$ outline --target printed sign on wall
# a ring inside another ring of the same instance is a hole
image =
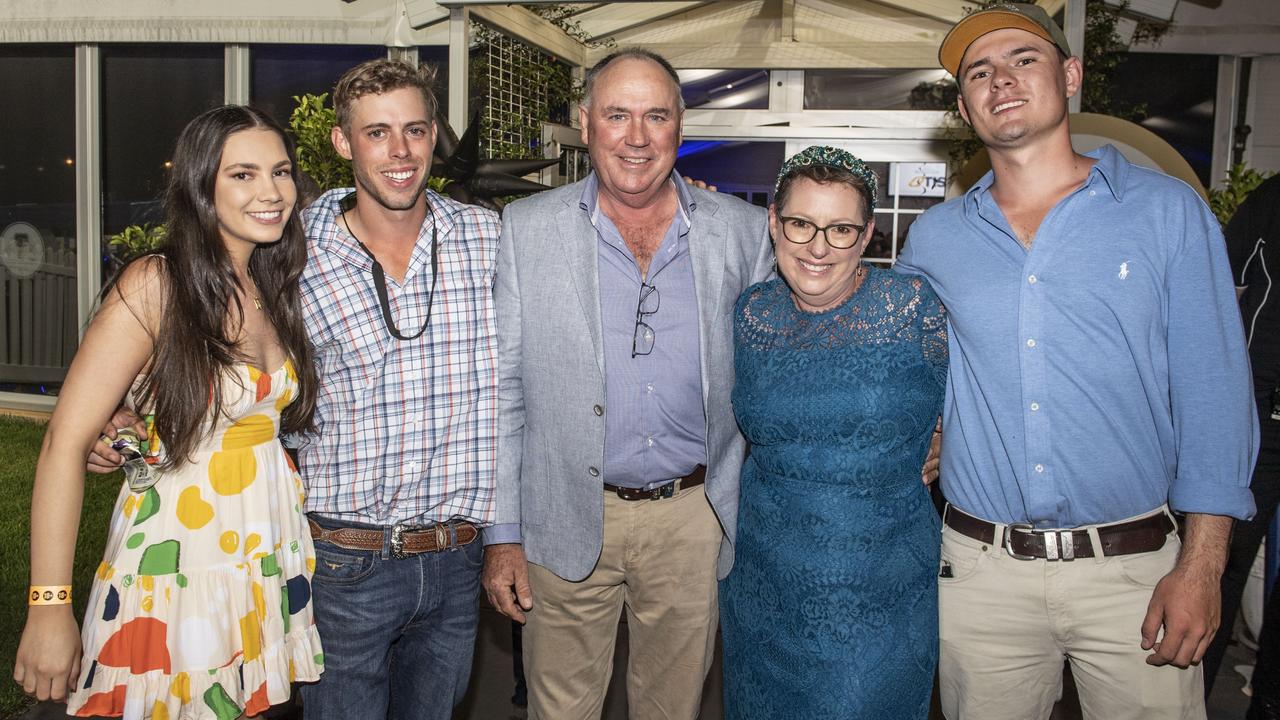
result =
[[[945,195],[947,176],[945,163],[892,163],[890,167],[890,184],[891,194],[905,196],[941,197]]]

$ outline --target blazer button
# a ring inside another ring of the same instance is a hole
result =
[[[588,470],[589,474],[594,477],[599,477],[599,471],[596,467],[592,466]]]
[[[593,406],[593,411],[596,416],[602,416],[604,411],[602,407],[598,404]]]

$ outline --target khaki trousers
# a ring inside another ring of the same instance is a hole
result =
[[[1152,667],[1144,662],[1148,652],[1141,649],[1140,628],[1156,583],[1174,566],[1181,543],[1173,532],[1162,549],[1149,553],[1059,561],[1012,559],[999,545],[987,546],[944,526],[941,557],[944,564],[950,564],[952,578],[939,578],[940,650],[939,670],[942,709],[948,720],[1040,720],[1048,718],[1062,691],[1063,657],[1070,661],[1085,720],[1204,720],[1206,716],[1201,668]],[[1095,553],[1100,544],[1094,532]]]
[[[579,582],[568,582],[536,563],[528,566],[535,601],[523,633],[530,720],[586,720],[600,717],[611,673],[620,612],[627,611],[630,650],[627,672],[627,694],[631,720],[690,720],[698,716],[704,682],[711,663],[718,617],[716,566],[722,531],[701,485],[662,500],[624,501],[612,493],[605,493],[603,550],[591,575]]]

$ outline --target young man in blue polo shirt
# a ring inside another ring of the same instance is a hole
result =
[[[940,61],[959,81],[961,112],[990,152],[993,170],[964,195],[927,212],[912,228],[899,268],[928,277],[949,310],[952,360],[944,420],[943,489],[948,498],[940,575],[941,697],[947,718],[1047,718],[1061,691],[1062,659],[1070,658],[1086,718],[1205,718],[1199,662],[1219,620],[1219,580],[1233,521],[1255,512],[1248,486],[1258,434],[1246,351],[1227,257],[1217,221],[1195,192],[1179,181],[1129,163],[1110,146],[1082,156],[1071,147],[1066,101],[1080,89],[1083,69],[1057,26],[1034,5],[1008,4],[971,14],[955,25],[941,45]],[[1171,511],[1186,514],[1186,540],[1180,544]]]

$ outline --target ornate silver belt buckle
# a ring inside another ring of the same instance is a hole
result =
[[[398,523],[392,526],[390,543],[391,549],[391,554],[394,559],[402,559],[406,557],[404,550],[404,541],[403,534],[408,528],[404,524]]]
[[[1037,560],[1035,556],[1019,554],[1013,550],[1011,540],[1013,530],[1021,530],[1029,533],[1034,532],[1034,526],[1030,523],[1014,523],[1005,526],[1004,534],[1002,539],[1002,543],[1008,555],[1015,559],[1024,561]]]
[[[1048,534],[1056,535],[1055,552],[1060,546],[1061,550],[1060,556],[1048,558],[1051,559],[1059,559],[1063,561],[1070,561],[1074,560],[1074,531],[1070,530],[1061,530],[1049,533]],[[1046,548],[1048,551],[1048,546],[1046,543]]]

